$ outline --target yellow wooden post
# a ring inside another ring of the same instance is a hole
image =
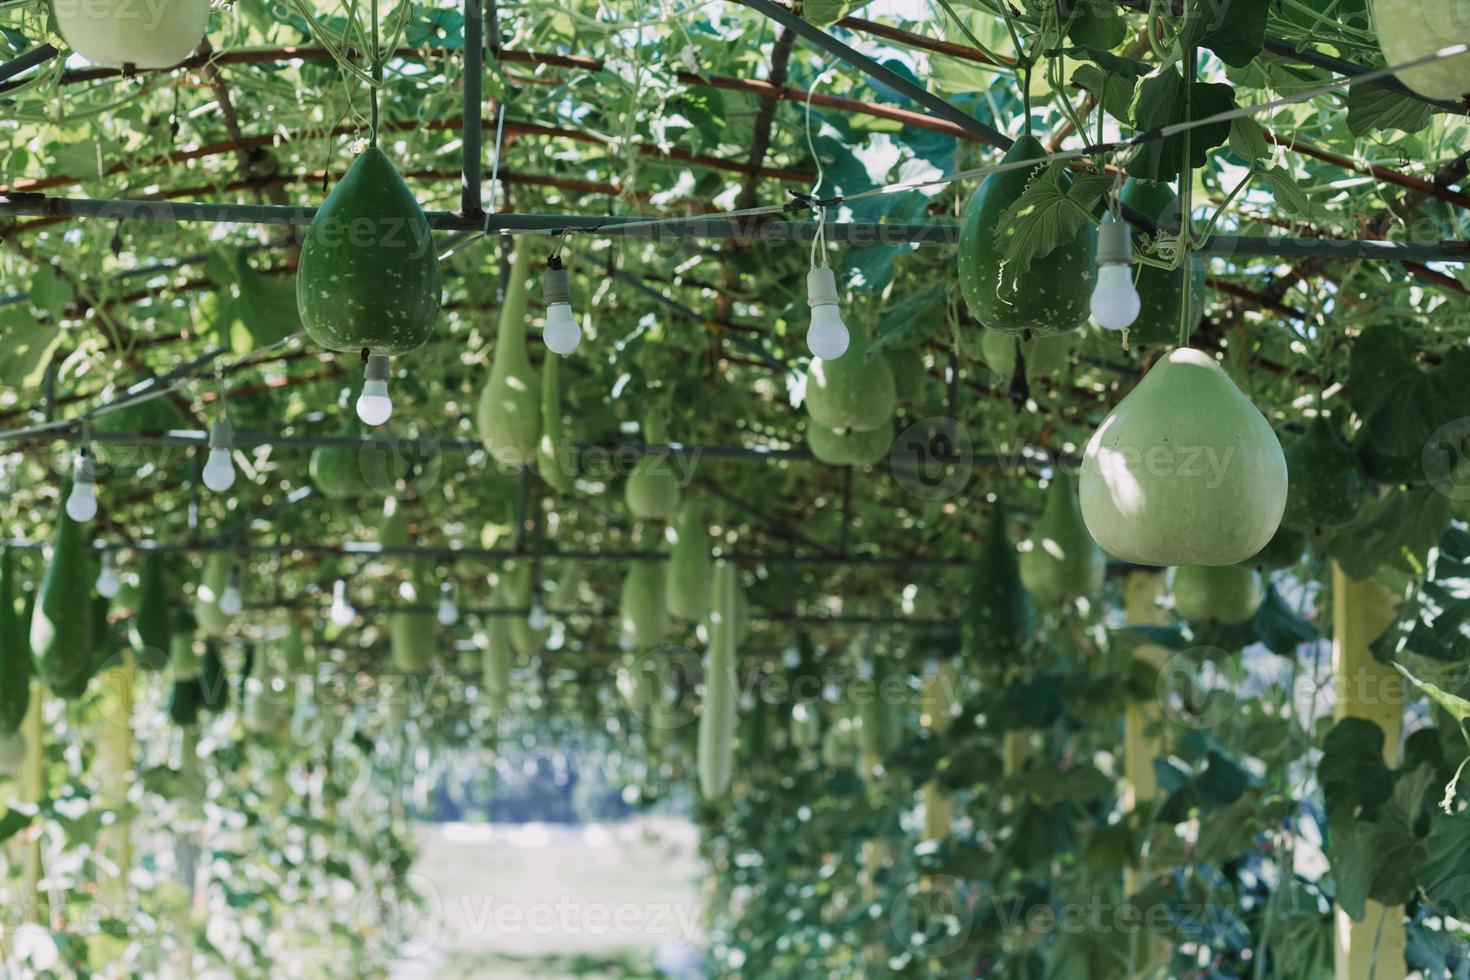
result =
[[[125,806],[133,779],[133,731],[131,725],[134,700],[135,665],[132,651],[125,650],[118,664],[102,673],[98,680],[104,693],[98,742],[97,775],[104,805],[119,810]],[[104,838],[105,853],[118,870],[101,883],[103,899],[120,909],[128,899],[127,880],[131,870],[132,856],[131,828],[127,822],[120,821],[107,829]]]
[[[42,684],[32,684],[31,696],[27,713],[22,723],[21,732],[26,741],[26,749],[19,780],[19,794],[22,801],[33,804],[39,803],[46,793],[44,760],[45,734],[43,713],[46,690]],[[23,893],[25,922],[49,925],[49,914],[45,897],[39,886],[44,874],[41,836],[38,825],[27,832],[26,860]]]
[[[1154,763],[1163,750],[1160,707],[1157,701],[1129,702],[1125,709],[1124,766],[1125,785],[1123,799],[1124,811],[1132,812],[1155,800],[1158,792]],[[1129,574],[1124,587],[1125,616],[1129,626],[1162,626],[1169,624],[1169,613],[1158,604],[1167,589],[1162,571],[1137,571]],[[1134,651],[1135,658],[1145,661],[1156,671],[1164,670],[1170,655],[1166,648],[1152,644],[1138,644]],[[1144,883],[1139,868],[1128,868],[1125,873],[1125,890],[1128,895],[1138,892]]]
[[[1394,621],[1397,601],[1391,592],[1377,583],[1352,581],[1334,562],[1332,573],[1333,603],[1333,655],[1336,719],[1359,718],[1375,723],[1383,730],[1385,763],[1396,767],[1399,758],[1404,706],[1402,680],[1394,669],[1374,659],[1369,645]],[[1406,973],[1406,943],[1403,906],[1385,907],[1369,900],[1363,922],[1353,921],[1342,908],[1335,909],[1335,978],[1341,980],[1404,980]]]
[[[957,678],[953,663],[941,660],[934,672],[924,677],[922,723],[935,734],[943,734],[951,725]],[[924,838],[934,840],[948,839],[954,816],[953,800],[935,781],[929,781],[923,788],[924,820]]]

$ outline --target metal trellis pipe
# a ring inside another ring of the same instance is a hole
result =
[[[467,217],[479,217],[483,215],[482,196],[482,142],[481,106],[483,98],[484,38],[483,0],[464,0],[464,50],[465,54],[462,152],[463,156],[462,167],[463,177],[460,213]]]

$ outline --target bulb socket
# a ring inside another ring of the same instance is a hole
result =
[[[838,306],[839,300],[834,271],[829,267],[812,268],[808,275],[809,306],[814,307],[826,305]]]
[[[211,450],[217,450],[221,449],[228,450],[233,448],[234,429],[232,424],[227,417],[220,417],[211,428],[208,445]]]
[[[96,469],[94,461],[89,453],[84,453],[77,458],[74,470],[74,483],[96,484]]]
[[[364,376],[366,381],[387,381],[389,374],[389,358],[384,355],[371,354],[368,358],[365,368]]]
[[[1103,217],[1098,232],[1096,259],[1098,266],[1132,264],[1132,245],[1129,225],[1110,212]]]
[[[556,304],[571,305],[571,295],[568,271],[563,268],[559,267],[547,268],[543,276],[543,301],[545,306],[549,307]]]

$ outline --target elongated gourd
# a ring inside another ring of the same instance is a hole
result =
[[[227,552],[218,551],[210,554],[206,560],[202,576],[196,590],[194,605],[194,618],[198,625],[198,629],[207,635],[215,637],[223,636],[228,630],[231,618],[219,609],[219,601],[228,583],[234,558]]]
[[[413,563],[411,577],[400,586],[399,595],[404,604],[422,608],[394,610],[390,618],[390,647],[392,663],[397,669],[408,672],[417,672],[426,669],[434,659],[439,628],[435,613],[429,606],[433,594],[431,569],[426,561],[418,560]]]
[[[732,562],[720,562],[715,567],[711,627],[705,667],[705,684],[698,730],[698,771],[701,792],[706,799],[715,800],[727,795],[733,776],[735,726],[737,722],[736,636],[737,594],[736,569]]]
[[[164,2],[145,2],[141,0],[57,0],[54,5],[57,26],[68,44],[92,64],[111,68],[160,69],[174,67],[189,58],[205,37],[211,11],[211,0],[168,0]]]
[[[530,655],[542,649],[549,634],[549,627],[533,624],[530,611],[536,607],[539,601],[539,593],[534,566],[527,562],[519,562],[506,573],[503,593],[507,605],[515,608],[528,610],[527,614],[509,618],[510,641],[515,652],[525,655]]]
[[[577,471],[577,462],[572,453],[573,449],[566,439],[562,402],[560,372],[561,356],[548,356],[544,359],[541,380],[541,392],[542,410],[540,442],[537,457],[537,468],[550,487],[561,493],[569,492],[573,488]]]
[[[640,520],[668,521],[676,514],[681,496],[671,454],[663,452],[644,454],[638,459],[626,481],[625,498],[630,512]],[[642,422],[642,434],[645,445],[668,445],[669,437],[666,409],[655,407],[646,414]]]
[[[434,331],[443,297],[438,255],[426,216],[386,154],[374,145],[360,154],[318,210],[304,237],[297,274],[297,301],[303,327],[316,343],[329,350],[370,353],[390,357],[405,354],[425,344]]]
[[[529,363],[525,340],[527,320],[527,285],[531,250],[523,245],[516,251],[499,319],[490,377],[481,392],[477,408],[477,425],[479,436],[496,464],[503,467],[519,468],[533,463],[538,449],[541,431],[540,381]]]
[[[676,527],[670,529],[673,544],[666,567],[665,597],[669,614],[679,619],[698,623],[708,615],[713,574],[713,560],[711,555],[709,530],[702,518],[698,508],[692,501],[685,501]]]
[[[169,660],[173,677],[171,695],[168,708],[170,718],[177,726],[186,727],[197,724],[204,699],[199,676],[200,662],[194,647],[197,624],[193,615],[183,608],[177,608],[171,616]]]
[[[975,664],[1010,663],[1023,652],[1031,641],[1035,626],[1035,603],[1021,580],[1016,550],[1009,538],[1006,507],[998,499],[992,507],[985,539],[973,570],[963,626],[963,638],[966,651]]]
[[[156,658],[166,657],[169,649],[169,603],[164,555],[155,551],[146,558],[141,574],[138,607],[129,622],[130,638],[137,653],[151,655],[144,658],[144,662],[154,662]]]
[[[860,726],[859,733],[864,757],[869,767],[879,762],[897,747],[901,736],[901,717],[898,704],[894,698],[899,675],[891,657],[874,653],[869,660],[871,671],[871,690],[860,706]],[[864,639],[864,645],[871,645],[871,640]]]
[[[93,631],[94,620],[89,600],[92,593],[91,565],[86,554],[82,530],[58,502],[58,513],[50,557],[41,582],[29,629],[29,640],[37,671],[41,679],[54,690],[72,689],[80,677],[89,673],[95,662]],[[63,502],[70,493],[69,485],[60,497]]]
[[[1080,510],[1075,481],[1067,474],[1057,471],[1048,490],[1042,514],[1033,526],[1029,539],[1023,544],[1018,564],[1022,582],[1039,603],[1056,606],[1073,599],[1096,596],[1101,589],[1106,571],[1106,558],[1088,532]]]
[[[1280,524],[1287,497],[1287,466],[1279,441],[1266,420],[1208,353],[1183,347],[1165,354],[1101,424],[1084,450],[1079,494],[1086,527],[1106,553],[1142,565],[1230,565],[1250,559],[1268,543]]]
[[[504,711],[508,706],[513,665],[515,654],[511,644],[509,619],[505,616],[491,616],[488,622],[485,633],[485,645],[482,651],[481,670],[481,682],[488,706],[497,714]]]
[[[19,732],[30,704],[30,690],[32,670],[30,646],[15,607],[15,588],[14,557],[10,549],[6,547],[0,554],[0,738]]]
[[[279,675],[269,648],[261,648],[256,651],[246,683],[244,721],[246,729],[258,735],[273,736],[281,734],[289,718],[286,700],[288,689],[277,690],[275,683]]]

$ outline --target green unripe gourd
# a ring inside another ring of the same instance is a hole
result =
[[[893,698],[901,677],[891,657],[876,654],[871,657],[871,690],[860,706],[860,725],[859,733],[864,757],[871,763],[880,761],[897,748],[902,736],[902,719],[899,704]]]
[[[131,641],[137,651],[153,651],[162,656],[166,656],[169,649],[169,601],[164,557],[159,551],[148,554],[143,566],[139,591],[138,608],[129,623]]]
[[[1185,291],[1182,272],[1140,264],[1135,268],[1135,286],[1142,302],[1139,318],[1127,329],[1130,346],[1173,346],[1178,340]],[[1128,179],[1119,198],[1122,203],[1135,209],[1166,227],[1177,227],[1179,220],[1178,196],[1167,183]],[[1195,325],[1202,314],[1206,291],[1206,280],[1203,262],[1191,257],[1191,323]]]
[[[207,635],[215,637],[223,636],[229,628],[231,618],[219,609],[219,601],[228,583],[234,560],[229,552],[217,551],[207,557],[202,576],[197,587],[193,606],[195,619],[199,629]]]
[[[529,361],[526,347],[527,305],[527,281],[530,271],[530,247],[517,248],[499,317],[490,378],[480,393],[477,409],[477,427],[479,435],[496,464],[502,467],[517,468],[531,464],[535,459],[541,436],[542,414],[540,382]]]
[[[315,342],[330,350],[396,356],[415,350],[429,339],[437,322],[442,296],[442,284],[437,251],[424,213],[387,156],[374,146],[361,153],[321,206],[306,233],[301,251],[297,279],[297,300],[303,326]]]
[[[481,663],[481,683],[488,706],[498,715],[508,707],[513,665],[515,656],[511,643],[509,618],[505,616],[491,616],[488,621]]]
[[[1373,0],[1372,9],[1380,47],[1388,65],[1398,65],[1425,59],[1455,44],[1470,43],[1470,0]],[[1397,72],[1397,76],[1407,87],[1428,98],[1456,102],[1470,96],[1470,54],[1461,54]]]
[[[894,380],[896,401],[900,404],[909,403],[918,398],[929,378],[923,358],[918,351],[910,349],[886,351],[883,356],[887,363]]]
[[[1264,548],[1245,563],[1263,572],[1275,571],[1295,566],[1301,559],[1307,547],[1308,537],[1305,533],[1288,528],[1283,524]]]
[[[572,455],[572,448],[566,437],[561,394],[560,371],[561,357],[549,354],[545,358],[541,377],[542,427],[537,457],[538,470],[549,485],[560,493],[567,493],[573,488],[577,469],[577,461]]]
[[[7,547],[0,555],[0,737],[19,730],[29,707],[32,670],[31,650],[15,606],[16,586],[14,570],[14,555]]]
[[[1035,603],[1021,580],[1017,553],[1009,538],[1006,507],[998,499],[992,506],[985,538],[973,570],[962,627],[964,646],[968,656],[977,664],[1011,663],[1027,649],[1035,629]]]
[[[390,618],[390,647],[392,664],[398,669],[407,672],[424,671],[433,661],[437,646],[437,636],[440,628],[434,611],[429,608],[433,596],[431,567],[423,559],[413,562],[411,577],[398,590],[403,604],[426,607],[422,609],[393,611]]]
[[[699,720],[697,753],[700,790],[706,800],[718,800],[728,793],[733,776],[735,730],[738,721],[737,712],[738,682],[736,676],[736,638],[737,592],[736,569],[732,563],[720,562],[715,569],[711,628],[705,666],[705,680],[701,715]]]
[[[1282,523],[1291,529],[1309,533],[1346,524],[1355,516],[1367,501],[1369,489],[1356,455],[1346,443],[1339,439],[1331,423],[1320,414],[1302,435],[1284,450],[1289,478],[1289,488]]]
[[[200,663],[194,648],[196,621],[188,611],[180,608],[171,615],[169,659],[173,677],[173,685],[168,709],[171,720],[178,726],[196,725],[203,703],[203,693],[199,677]]]
[[[58,692],[73,689],[79,679],[89,675],[95,662],[93,631],[94,619],[86,603],[92,591],[91,564],[86,553],[82,530],[66,513],[63,505],[59,504],[50,558],[43,576],[29,626],[29,641],[36,669],[43,682]],[[71,492],[68,485],[60,497],[63,502]]]
[[[1018,273],[1006,259],[1000,231],[1003,215],[1020,198],[1041,165],[994,173],[986,177],[971,199],[961,220],[958,262],[960,284],[969,311],[987,328],[1006,333],[1040,336],[1071,331],[1083,325],[1090,317],[1090,298],[1096,282],[1096,231],[1091,222],[1084,223],[1074,238],[1032,261],[1026,272]],[[1029,134],[1020,137],[1002,159],[1006,163],[1040,159],[1047,154],[1039,140]],[[1063,176],[1063,183],[1070,186],[1070,177]]]
[[[1267,544],[1279,525],[1287,495],[1287,467],[1280,445],[1266,420],[1209,355],[1184,347],[1164,356],[1101,424],[1085,449],[1079,491],[1084,520],[1091,535],[1106,552],[1122,560],[1145,565],[1229,565],[1248,560]]]
[[[893,416],[896,404],[896,388],[892,371],[884,357],[867,357],[868,340],[856,330],[847,352],[835,360],[812,359],[806,381],[805,406],[811,418],[828,429],[857,432],[868,432],[888,426]]]
[[[1173,585],[1176,614],[1191,622],[1239,625],[1249,621],[1260,607],[1263,597],[1260,576],[1253,568],[1245,565],[1226,566],[1184,566],[1175,570]]]
[[[539,599],[535,570],[531,563],[521,562],[506,572],[503,592],[508,606],[529,610],[536,606]],[[512,647],[518,653],[529,655],[542,649],[549,633],[549,627],[533,628],[529,612],[525,615],[518,615],[509,619],[509,628]]]
[[[620,601],[620,618],[622,633],[640,650],[652,649],[665,641],[668,635],[669,619],[665,591],[665,561],[639,560],[631,563],[623,588]]]
[[[1042,513],[1034,525],[1029,539],[1022,545],[1019,563],[1021,580],[1033,597],[1042,604],[1057,606],[1074,599],[1095,597],[1101,589],[1106,571],[1106,558],[1088,532],[1082,517],[1075,481],[1070,475],[1058,472],[1053,477]]]
[[[267,648],[256,651],[246,685],[245,709],[243,718],[246,729],[258,735],[273,736],[281,734],[289,719],[286,690],[276,690],[275,682],[279,675]]]
[[[698,622],[704,619],[709,611],[713,572],[713,561],[710,551],[710,535],[697,507],[686,500],[676,527],[669,530],[674,542],[666,566],[665,596],[668,613],[673,617],[690,622]]]
[[[625,484],[625,499],[630,512],[640,520],[667,521],[674,517],[678,509],[680,492],[672,455],[666,452],[652,452],[639,457]],[[646,446],[669,445],[669,435],[666,410],[656,405],[645,416],[641,424],[643,440]]]
[[[857,466],[874,464],[886,458],[892,445],[893,437],[891,425],[865,432],[849,431],[841,432],[827,428],[814,420],[809,420],[807,424],[807,439],[809,448],[815,458],[830,465],[839,466]]]

